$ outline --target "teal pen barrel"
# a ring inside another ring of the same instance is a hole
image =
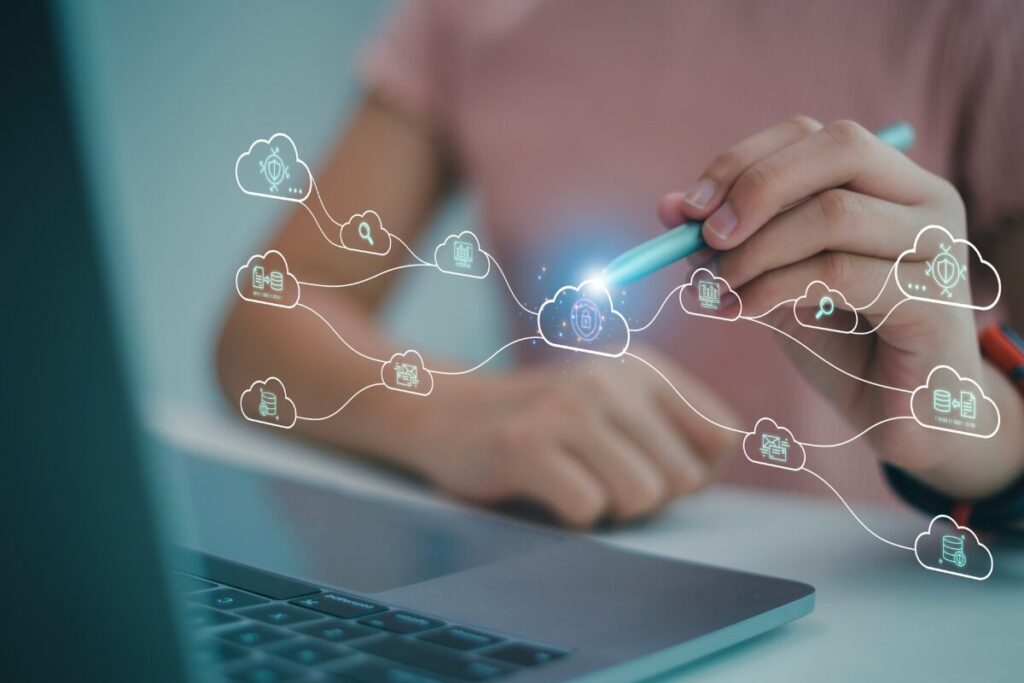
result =
[[[604,278],[607,285],[620,285],[638,280],[676,261],[683,259],[706,246],[702,236],[702,222],[689,221],[631,249],[615,259],[605,268]],[[915,130],[908,122],[898,122],[876,131],[876,135],[887,144],[901,151],[909,151],[915,140]]]

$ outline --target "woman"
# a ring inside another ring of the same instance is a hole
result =
[[[417,0],[402,9],[370,52],[365,66],[366,98],[316,178],[331,215],[342,217],[373,208],[388,230],[412,245],[441,201],[457,186],[468,186],[480,201],[486,244],[528,309],[623,249],[653,236],[655,212],[665,226],[705,218],[704,238],[718,253],[713,266],[738,291],[747,314],[764,313],[819,278],[842,290],[854,306],[872,304],[896,258],[924,225],[938,224],[978,244],[1003,275],[1003,315],[1024,330],[1023,278],[1012,264],[1024,254],[1020,225],[1024,210],[1024,140],[1017,129],[1023,107],[1024,13],[1016,3],[903,2],[664,3],[454,2]],[[724,468],[733,480],[790,488],[823,489],[811,476],[750,465],[740,457],[739,435],[708,423],[680,399],[665,380],[639,362],[554,354],[557,366],[535,362],[549,351],[519,344],[520,368],[503,375],[478,372],[439,381],[427,401],[384,390],[368,390],[331,421],[302,423],[306,434],[408,467],[456,495],[482,503],[522,497],[542,503],[567,524],[584,526],[606,517],[622,520],[650,514],[675,497],[704,487]],[[970,439],[922,428],[909,419],[883,424],[844,447],[813,452],[813,465],[841,490],[870,500],[887,497],[872,455],[888,463],[907,496],[984,501],[1013,486],[1024,470],[1024,401],[1008,379],[981,357],[971,310],[914,302],[900,306],[873,335],[845,337],[792,329],[783,310],[765,316],[868,384],[846,376],[763,325],[685,317],[673,306],[633,340],[630,351],[650,362],[705,416],[745,431],[767,414],[809,443],[839,443],[877,422],[907,412],[907,397],[876,386],[917,387],[939,363],[978,380],[1002,411],[1002,427],[993,439]],[[345,351],[317,317],[237,304],[227,321],[218,352],[222,386],[233,400],[255,378],[276,374],[309,409],[328,413],[359,388],[379,381],[379,366]],[[293,212],[273,242],[305,282],[355,281],[409,261],[403,249],[375,258],[327,246],[313,222],[329,223],[319,205]],[[302,302],[322,313],[355,349],[384,359],[399,350],[374,323],[374,315],[395,276],[384,276],[350,289],[303,288]],[[628,289],[623,307],[639,328],[666,294],[689,277],[690,267],[680,263]],[[869,132],[897,119],[914,123],[920,141],[909,158],[874,139]],[[863,314],[877,324],[895,303],[891,287]],[[537,328],[534,318],[510,300],[509,313],[527,336]]]

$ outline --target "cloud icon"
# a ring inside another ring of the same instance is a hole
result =
[[[312,176],[306,163],[299,158],[295,144],[287,134],[277,132],[269,139],[258,139],[251,144],[248,150],[237,158],[235,166],[235,178],[240,189],[247,194],[302,203],[308,198],[312,187]]]
[[[968,527],[958,525],[953,518],[946,515],[938,515],[932,519],[927,530],[916,537],[913,550],[920,565],[929,570],[980,581],[987,579],[992,573],[994,565],[992,554],[988,547],[981,543],[974,532]]]
[[[623,315],[614,310],[610,295],[605,287],[596,281],[585,281],[577,287],[564,286],[542,304],[537,314],[539,334],[550,346],[612,357],[622,356],[628,348],[630,337],[629,328]]]
[[[384,229],[379,215],[373,210],[368,210],[361,213],[352,215],[350,219],[342,225],[339,231],[339,238],[343,247],[349,250],[378,255],[386,255],[390,251],[392,239],[390,233]]]
[[[837,332],[850,333],[857,329],[859,316],[840,291],[829,287],[826,283],[818,280],[809,283],[804,294],[793,303],[793,315],[801,326]]]
[[[247,420],[284,429],[289,429],[295,425],[297,418],[297,412],[294,402],[289,398],[282,382],[277,377],[269,377],[262,381],[254,381],[246,391],[241,394],[239,405],[243,416]]]
[[[978,383],[970,378],[963,377],[954,369],[945,365],[938,365],[931,370],[924,385],[917,387],[911,396],[911,412],[915,420],[923,427],[981,438],[991,438],[998,430],[1001,419],[997,404],[986,395]]]
[[[479,241],[474,233],[467,230],[457,234],[449,235],[444,241],[435,248],[434,257],[437,268],[443,272],[466,277],[481,279],[486,277],[490,270],[490,255],[481,249]]]
[[[386,387],[393,390],[411,394],[426,396],[431,394],[434,385],[432,373],[425,368],[422,356],[416,350],[408,350],[403,353],[397,353],[381,366],[381,380]]]
[[[250,257],[246,263],[236,271],[236,290],[243,299],[257,303],[288,308],[296,307],[300,297],[300,288],[298,280],[289,270],[285,258],[279,251],[271,250],[263,254]]]
[[[780,426],[770,417],[762,417],[756,423],[753,431],[744,437],[742,446],[745,457],[752,463],[794,471],[802,469],[806,462],[806,452],[802,444],[796,440],[790,430]]]
[[[982,258],[977,248],[968,240],[955,238],[942,226],[930,225],[921,229],[917,235],[913,247],[901,253],[896,262],[895,271],[897,285],[904,296],[912,299],[977,310],[988,310],[995,306],[1001,296],[1001,280],[994,266]],[[990,301],[977,304],[971,302],[971,289],[967,280],[969,271],[977,278],[977,268],[987,271],[996,284],[996,290]]]
[[[679,297],[680,305],[687,314],[729,321],[736,321],[742,315],[742,303],[739,296],[731,287],[725,279],[714,275],[711,271],[705,268],[699,268],[692,273],[689,283],[680,288]]]

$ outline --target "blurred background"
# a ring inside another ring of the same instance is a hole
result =
[[[85,131],[90,177],[100,204],[97,208],[123,324],[134,331],[131,359],[146,410],[182,409],[229,412],[213,380],[213,346],[223,316],[232,301],[234,272],[280,223],[292,204],[250,198],[237,188],[233,173],[235,158],[255,139],[280,131],[289,133],[314,173],[359,97],[358,64],[364,49],[393,7],[394,2],[305,2],[288,5],[264,0],[246,2],[242,13],[236,3],[208,3],[192,0],[169,3],[142,3],[126,0],[87,2],[63,1],[61,18]],[[427,351],[443,349],[446,356],[459,359],[482,358],[509,339],[505,321],[492,304],[502,296],[494,278],[465,285],[464,278],[431,277],[414,269],[400,280],[383,317],[395,337]],[[480,230],[469,202],[457,197],[444,208],[416,251],[426,253],[441,235],[467,228]],[[429,305],[441,299],[474,311],[475,334],[450,335],[430,322]]]

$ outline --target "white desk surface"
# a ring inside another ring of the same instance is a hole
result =
[[[817,588],[815,612],[783,628],[704,659],[658,680],[691,680],[708,677],[723,681],[790,682],[799,681],[1024,681],[1024,543],[991,544],[995,560],[994,575],[982,583],[925,571],[910,552],[890,547],[871,537],[833,497],[805,497],[719,485],[697,496],[676,502],[657,518],[646,523],[595,535],[611,543],[637,550],[804,581]],[[369,490],[381,495],[446,507],[457,505],[424,487],[389,471],[292,441],[234,420],[206,418],[164,408],[154,411],[150,426],[160,436],[204,452],[214,458],[328,486]],[[927,524],[927,518],[910,511],[897,511],[854,505],[863,520],[882,535],[908,545]]]

